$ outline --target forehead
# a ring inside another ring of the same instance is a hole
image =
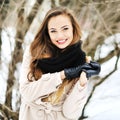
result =
[[[52,28],[51,27],[55,28],[60,27],[66,25],[71,25],[71,21],[69,16],[67,15],[56,15],[58,16],[51,17],[49,21],[48,22],[48,28]]]

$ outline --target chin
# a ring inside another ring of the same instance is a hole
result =
[[[56,46],[60,49],[64,49],[69,45],[64,45],[62,46]]]
[[[63,44],[59,45],[58,43],[57,47],[60,49],[64,49],[69,46],[68,42],[67,44]]]

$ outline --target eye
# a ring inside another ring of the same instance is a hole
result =
[[[70,28],[66,27],[64,28],[62,29],[64,30],[68,30]]]
[[[54,30],[49,31],[52,33],[53,33],[57,32]]]

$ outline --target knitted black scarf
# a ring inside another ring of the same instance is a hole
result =
[[[83,65],[86,61],[86,57],[85,59],[86,55],[85,52],[81,50],[81,43],[79,43],[81,42],[77,43],[60,52],[59,55],[58,55],[54,57],[49,58],[45,58],[37,60],[37,68],[38,68],[44,73],[51,73],[58,72],[65,69],[66,68],[74,67],[79,65]]]

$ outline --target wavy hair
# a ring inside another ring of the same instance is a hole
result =
[[[81,32],[80,27],[77,20],[76,19],[72,13],[72,11],[71,11],[66,8],[60,7],[55,7],[57,8],[50,9],[47,13],[38,31],[38,32],[35,37],[32,43],[31,42],[30,50],[32,58],[30,65],[30,70],[28,76],[28,80],[31,81],[33,77],[36,81],[37,80],[41,77],[42,73],[36,66],[37,64],[37,60],[40,59],[48,57],[50,57],[54,54],[55,50],[56,52],[55,47],[52,43],[50,39],[50,37],[48,33],[48,23],[51,18],[59,15],[65,15],[69,17],[71,21],[73,29],[73,39],[71,45],[77,43],[79,40],[80,42],[81,36]]]

